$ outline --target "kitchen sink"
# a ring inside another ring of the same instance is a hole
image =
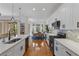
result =
[[[13,39],[7,42],[4,43],[6,44],[11,44],[16,42],[20,40],[22,38],[16,38],[14,39]]]

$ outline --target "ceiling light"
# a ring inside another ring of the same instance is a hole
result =
[[[43,11],[47,10],[45,9],[47,8],[42,8]]]
[[[35,8],[31,9],[34,11],[37,9]]]

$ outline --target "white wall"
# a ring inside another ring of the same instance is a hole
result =
[[[56,17],[58,20],[61,20],[61,29],[63,29],[62,26],[64,23],[66,26],[65,30],[66,28],[67,30],[70,29],[68,30],[73,29],[78,29],[77,26],[77,21],[79,21],[79,4],[75,3],[76,4],[70,3],[64,3],[66,4],[62,4],[60,7],[60,9],[59,7],[57,11],[56,9],[56,13],[55,11],[52,15],[48,20],[47,23],[50,24],[54,22]]]

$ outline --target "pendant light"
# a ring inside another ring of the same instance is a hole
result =
[[[19,6],[19,22],[22,22],[20,21],[21,19],[21,8]]]
[[[11,20],[15,21],[14,20],[14,14],[13,16],[14,10],[14,4],[12,2],[12,15]]]
[[[19,8],[19,17],[21,17],[21,8]]]

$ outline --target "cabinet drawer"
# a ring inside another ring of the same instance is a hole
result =
[[[67,56],[77,56],[75,53],[66,48],[65,47],[65,52]]]
[[[9,50],[10,51],[7,51],[1,54],[1,56],[12,56],[13,52]]]
[[[77,54],[76,54],[72,51],[70,50],[66,47],[62,45],[62,44],[55,40],[54,48],[54,52],[56,56],[77,56]]]

